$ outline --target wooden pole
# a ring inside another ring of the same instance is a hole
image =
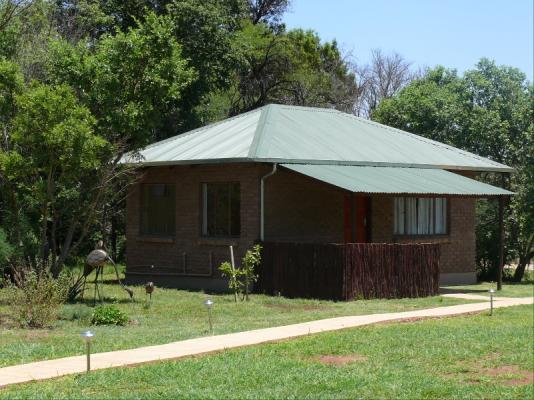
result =
[[[504,243],[505,239],[504,222],[504,213],[506,204],[507,196],[499,196],[499,262],[497,274],[497,290],[502,290],[502,285],[504,265]],[[507,189],[506,181],[507,173],[501,173],[501,186],[503,189]]]
[[[500,196],[499,199],[499,262],[497,274],[497,290],[502,290],[502,283],[504,263],[504,196]]]

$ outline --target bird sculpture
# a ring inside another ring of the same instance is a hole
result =
[[[102,240],[97,242],[95,249],[90,252],[86,259],[83,275],[84,282],[83,285],[85,288],[85,281],[92,271],[96,269],[96,274],[94,283],[95,285],[95,292],[94,297],[96,303],[96,298],[97,292],[100,299],[102,298],[98,286],[98,280],[99,274],[102,278],[104,264],[109,262],[113,265],[118,282],[122,289],[126,291],[130,297],[130,299],[133,299],[133,290],[127,287],[121,282],[117,266],[105,250],[104,245]]]

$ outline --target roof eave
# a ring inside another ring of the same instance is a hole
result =
[[[379,162],[357,161],[321,160],[307,159],[303,160],[287,159],[245,157],[237,158],[219,158],[201,159],[179,160],[151,161],[144,161],[122,162],[127,165],[153,166],[191,165],[206,164],[215,164],[238,163],[246,162],[292,164],[330,165],[367,166],[401,168],[418,168],[439,169],[463,171],[511,173],[516,170],[507,166],[484,167],[478,166],[466,166],[438,164],[417,164],[397,163]]]

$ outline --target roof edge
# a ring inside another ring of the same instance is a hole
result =
[[[220,164],[246,162],[261,163],[298,164],[326,165],[384,167],[401,168],[418,168],[463,171],[513,173],[515,169],[508,167],[504,168],[498,167],[479,167],[451,165],[425,164],[392,163],[384,162],[350,161],[328,160],[304,160],[268,158],[246,157],[240,157],[238,158],[223,158],[207,159],[185,160],[160,161],[145,162],[141,160],[132,162],[124,161],[120,163],[128,165],[152,166],[214,164]]]

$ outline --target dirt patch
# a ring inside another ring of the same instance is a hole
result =
[[[30,340],[32,339],[36,339],[45,338],[49,336],[49,332],[48,331],[40,330],[32,330],[30,329],[25,332],[25,338]]]
[[[483,364],[489,361],[493,363],[498,363],[499,353],[491,353],[476,362],[459,362],[455,365],[460,369],[458,372],[447,373],[446,376],[464,377],[469,384],[479,384],[490,379],[496,383],[507,386],[518,386],[534,384],[534,371],[530,371],[521,369],[516,365],[503,365],[495,367],[484,367]]]
[[[305,311],[324,310],[326,307],[318,305],[294,305],[284,304],[272,303],[271,303],[264,304],[265,307],[275,309],[291,312],[289,311]]]
[[[368,359],[366,356],[355,354],[349,355],[324,355],[318,356],[311,358],[315,361],[317,361],[322,364],[340,366],[355,362],[362,362]]]
[[[501,384],[508,386],[517,386],[526,385],[534,383],[534,371],[520,370],[517,366],[511,365],[505,365],[500,367],[492,368],[485,368],[478,373],[478,375],[482,375],[489,376],[496,378]]]

